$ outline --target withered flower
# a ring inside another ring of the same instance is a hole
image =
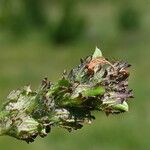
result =
[[[32,142],[39,135],[42,137],[46,136],[50,131],[52,127],[59,126],[66,129],[70,131],[82,128],[84,123],[90,123],[95,117],[91,114],[93,110],[94,111],[104,111],[107,115],[112,114],[117,114],[128,111],[128,107],[127,100],[133,97],[132,90],[128,89],[128,81],[129,73],[128,68],[131,66],[126,62],[121,61],[115,62],[111,62],[104,58],[100,50],[97,47],[93,55],[81,60],[81,64],[77,67],[71,70],[69,74],[64,72],[62,77],[57,83],[53,84],[49,82],[46,77],[43,81],[41,85],[37,91],[32,91],[29,86],[23,88],[19,90],[13,91],[8,95],[7,100],[3,106],[0,112],[0,135],[9,135],[21,140],[25,140],[27,142]]]

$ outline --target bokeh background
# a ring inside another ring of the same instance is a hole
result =
[[[130,88],[134,89],[135,98],[129,102],[130,108],[130,112],[120,115],[107,117],[102,113],[96,113],[96,119],[92,125],[85,125],[83,129],[70,133],[59,128],[53,128],[51,133],[45,139],[37,138],[35,142],[31,144],[27,144],[10,137],[0,137],[0,150],[6,149],[7,150],[77,150],[149,150],[150,148],[150,86],[150,0],[61,0],[0,0],[0,103],[4,102],[7,95],[12,89],[16,89],[25,85],[31,84],[34,90],[38,87],[43,77],[48,76],[52,82],[56,82],[59,78],[64,69],[68,70],[79,63],[79,58],[92,54],[97,45],[103,52],[104,56],[112,60],[122,59],[127,61],[132,64],[130,82]]]

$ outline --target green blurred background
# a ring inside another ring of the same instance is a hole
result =
[[[96,113],[96,119],[92,125],[85,125],[83,129],[70,133],[59,128],[54,128],[51,133],[45,139],[37,138],[35,142],[31,144],[27,144],[10,137],[0,137],[0,150],[42,150],[97,150],[150,150],[150,116],[149,112],[150,108],[149,94],[150,88],[150,2],[146,0],[70,0],[0,0],[0,103],[4,102],[6,96],[12,89],[16,89],[25,85],[31,84],[33,89],[37,88],[42,78],[48,76],[52,82],[56,82],[59,78],[64,68],[68,70],[79,63],[79,58],[92,54],[97,45],[103,52],[104,56],[112,60],[122,59],[127,61],[132,64],[130,82],[130,88],[134,89],[135,98],[129,102],[130,108],[129,113],[107,117],[102,113]]]

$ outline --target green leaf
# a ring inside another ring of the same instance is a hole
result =
[[[105,93],[105,89],[102,87],[94,87],[96,88],[86,90],[83,95],[86,96],[94,96],[101,95]]]
[[[58,85],[61,86],[67,87],[71,85],[70,84],[69,81],[65,79],[62,79],[58,81]]]
[[[114,109],[124,111],[122,112],[127,112],[129,109],[128,105],[125,101],[121,104],[119,104],[112,106]]]
[[[94,59],[98,57],[102,57],[102,53],[100,49],[96,47],[95,51],[92,57]]]

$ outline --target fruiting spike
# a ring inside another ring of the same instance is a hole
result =
[[[91,112],[99,110],[104,112],[108,115],[109,114],[117,114],[128,111],[128,106],[127,101],[129,98],[133,98],[132,91],[128,89],[128,80],[129,74],[127,70],[130,65],[128,63],[120,61],[112,63],[108,61],[106,61],[101,52],[97,47],[94,54],[82,60],[79,66],[71,70],[68,75],[65,70],[62,78],[58,82],[54,84],[50,83],[47,78],[43,79],[41,86],[39,87],[37,91],[32,91],[29,85],[19,90],[13,90],[8,96],[6,101],[3,105],[0,112],[0,135],[8,135],[27,142],[33,142],[38,135],[42,137],[46,136],[50,131],[52,127],[58,126],[66,129],[69,131],[76,130],[82,128],[84,123],[90,123],[95,118]]]

